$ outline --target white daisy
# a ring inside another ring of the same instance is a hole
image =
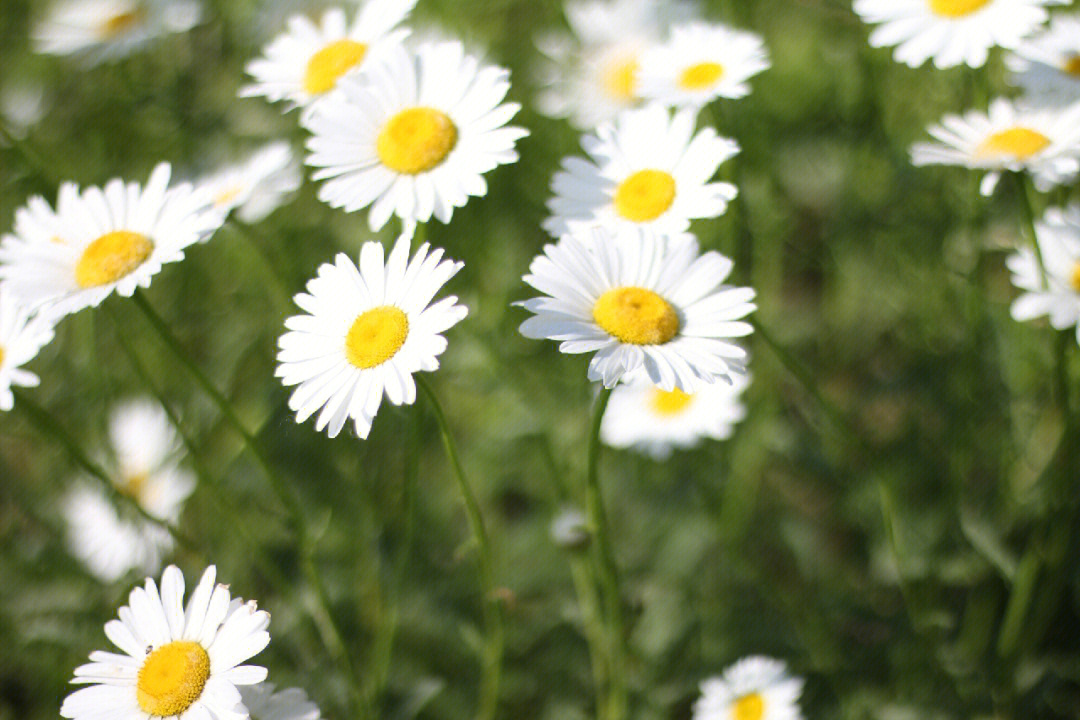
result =
[[[550,529],[551,538],[557,546],[571,550],[580,549],[587,545],[591,538],[591,534],[586,516],[581,510],[572,506],[568,506],[561,509],[551,522]]]
[[[160,35],[187,31],[200,22],[202,11],[201,4],[195,0],[61,0],[52,6],[47,17],[36,26],[33,34],[37,52],[55,55],[81,55],[91,65],[128,55]]]
[[[248,63],[245,71],[256,81],[240,89],[240,97],[262,96],[273,102],[288,100],[288,109],[306,106],[335,88],[340,78],[355,69],[367,64],[387,48],[399,45],[410,32],[405,29],[395,29],[412,11],[417,0],[366,0],[350,26],[343,9],[335,8],[325,11],[320,26],[304,15],[298,14],[289,18],[287,32],[274,39],[264,50],[264,56]]]
[[[320,711],[303,690],[298,688],[291,688],[275,692],[275,684],[268,682],[263,682],[256,685],[243,686],[239,688],[243,703],[250,715],[251,720],[320,720]]]
[[[1012,273],[1012,284],[1024,291],[1014,302],[1011,308],[1012,317],[1018,321],[1027,321],[1046,314],[1052,327],[1061,330],[1076,326],[1077,340],[1080,344],[1080,207],[1075,205],[1064,211],[1054,208],[1048,210],[1042,220],[1036,223],[1036,235],[1046,274],[1045,281],[1035,253],[1031,248],[1021,248],[1007,259],[1007,266]]]
[[[216,209],[226,215],[234,210],[241,221],[251,224],[261,221],[281,204],[285,196],[300,187],[302,180],[300,168],[288,143],[281,141],[264,146],[253,154],[243,163],[226,167],[196,182],[196,186],[212,199]]]
[[[599,224],[613,229],[624,226],[646,227],[662,234],[678,234],[688,230],[692,218],[718,217],[737,193],[736,187],[727,183],[709,183],[720,164],[738,152],[738,144],[720,136],[709,126],[694,135],[695,111],[687,109],[671,114],[658,104],[620,114],[614,123],[604,123],[594,135],[583,136],[582,145],[591,159],[564,158],[552,182],[553,197],[546,203],[552,214],[542,225],[556,238],[578,226]]]
[[[854,9],[864,22],[881,25],[870,34],[870,45],[874,47],[897,46],[893,58],[912,67],[921,66],[930,58],[938,69],[964,64],[979,68],[986,63],[989,49],[995,46],[1012,49],[1047,20],[1048,14],[1044,6],[1065,4],[1070,0],[854,0]]]
[[[1080,101],[1080,15],[1056,15],[1051,20],[1048,28],[1019,45],[1015,52],[1006,56],[1006,63],[1013,73],[1015,82],[1024,89],[1028,100],[1038,104],[1067,105]]]
[[[480,67],[477,59],[465,54],[460,42],[421,44],[413,54],[400,47],[391,48],[361,74],[342,78],[338,92],[315,105],[303,123],[313,134],[306,145],[311,152],[306,164],[319,168],[312,178],[327,181],[319,190],[320,200],[351,212],[371,205],[369,225],[378,231],[394,213],[407,224],[413,221],[425,222],[433,216],[447,224],[454,208],[464,206],[470,196],[484,196],[488,190],[483,175],[499,165],[517,161],[515,142],[528,134],[525,129],[505,126],[520,108],[519,104],[502,102],[509,88],[509,71],[495,66]]]
[[[565,12],[571,33],[548,33],[538,38],[536,44],[548,60],[539,70],[541,84],[547,86],[537,99],[539,111],[552,117],[568,117],[575,127],[590,131],[603,121],[612,119],[618,112],[637,105],[641,98],[638,79],[641,53],[666,38],[668,29],[673,23],[691,20],[699,14],[697,2],[650,0],[577,0],[566,3]]]
[[[1044,192],[1075,177],[1080,169],[1080,103],[1064,109],[1025,109],[999,97],[991,103],[988,115],[972,110],[963,116],[946,115],[939,125],[929,128],[929,133],[938,143],[917,143],[911,148],[912,163],[918,166],[934,164],[956,165],[989,171],[982,182],[981,190],[985,196],[993,192],[1002,171],[1026,171],[1030,173],[1037,188]]]
[[[248,720],[237,686],[263,682],[267,673],[265,668],[239,664],[263,650],[269,642],[269,613],[258,610],[255,601],[231,600],[228,586],[215,583],[216,567],[208,567],[184,608],[184,577],[175,566],[168,566],[162,575],[160,593],[153,579],[147,578],[144,588],[135,588],[130,594],[129,605],[119,608],[119,619],[105,624],[106,637],[124,654],[96,651],[90,654],[91,663],[75,668],[73,683],[91,685],[67,696],[59,713],[71,720],[177,718],[184,720]]]
[[[98,304],[113,292],[130,297],[138,287],[147,287],[163,264],[182,260],[185,248],[205,238],[220,226],[222,215],[211,208],[208,198],[185,183],[169,189],[170,165],[162,163],[155,168],[145,188],[114,178],[101,189],[92,186],[80,192],[74,183],[62,183],[55,212],[40,196],[29,199],[27,206],[16,211],[14,235],[6,235],[0,243],[0,276],[17,297],[34,307],[49,304],[48,312],[60,315]]]
[[[639,377],[618,386],[613,391],[601,424],[601,438],[609,446],[623,448],[633,447],[659,460],[669,457],[673,447],[688,448],[695,446],[701,438],[726,439],[732,434],[734,427],[746,414],[745,406],[740,402],[740,396],[750,382],[747,375],[731,375],[731,383],[721,381],[700,385],[695,393],[687,393],[677,389],[664,391],[645,378]]]
[[[798,702],[804,684],[802,679],[789,676],[784,662],[761,656],[752,656],[743,659],[726,669],[722,676],[708,679],[701,683],[701,697],[694,703],[692,720],[800,720],[802,715]]]
[[[10,411],[15,404],[11,386],[36,387],[41,380],[34,374],[20,367],[34,358],[42,348],[52,340],[54,335],[52,324],[43,316],[31,314],[27,308],[16,300],[5,286],[0,285],[0,411]]]
[[[626,375],[642,368],[652,382],[664,389],[697,392],[703,384],[729,381],[732,375],[745,373],[746,351],[729,339],[749,335],[753,326],[739,320],[755,309],[753,289],[722,284],[732,269],[732,261],[714,251],[698,256],[697,241],[672,242],[640,228],[624,229],[614,234],[598,227],[590,232],[566,236],[557,244],[549,244],[532,263],[524,281],[545,295],[517,303],[536,315],[520,325],[520,332],[528,338],[560,340],[562,353],[594,353],[588,368],[588,378],[612,388]]]
[[[753,33],[733,29],[722,25],[696,22],[673,27],[669,41],[642,54],[639,78],[641,96],[674,106],[700,107],[719,97],[740,98],[750,93],[748,79],[770,67],[768,55],[761,37]]]
[[[334,264],[323,264],[307,286],[307,293],[295,295],[295,301],[307,314],[286,319],[287,332],[279,340],[277,375],[286,386],[299,385],[288,401],[300,424],[321,408],[315,427],[320,432],[326,427],[331,438],[337,435],[348,418],[353,418],[358,436],[366,439],[384,394],[395,405],[415,403],[416,389],[412,374],[419,371],[433,372],[440,366],[437,358],[448,346],[442,333],[465,317],[468,311],[453,295],[430,305],[437,291],[464,266],[460,263],[441,259],[444,251],[422,244],[410,261],[408,237],[400,236],[385,263],[382,244],[368,241],[361,248],[359,267],[343,253],[337,256]]]

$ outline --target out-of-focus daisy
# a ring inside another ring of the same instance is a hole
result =
[[[731,383],[722,381],[700,385],[696,392],[689,393],[676,389],[669,391],[662,390],[642,376],[614,388],[601,425],[601,438],[609,446],[620,448],[632,447],[661,460],[670,456],[672,448],[691,448],[703,438],[724,439],[730,437],[736,423],[744,418],[746,411],[739,397],[750,382],[747,375],[731,375]]]
[[[589,543],[591,534],[585,514],[576,507],[569,506],[561,509],[551,522],[550,531],[552,539],[557,546],[571,550],[580,549]]]
[[[18,138],[26,136],[26,131],[42,119],[51,107],[53,98],[46,94],[46,89],[40,82],[16,81],[0,90],[0,114],[6,123],[7,127]]]
[[[641,95],[668,105],[700,107],[719,97],[741,98],[751,91],[746,80],[770,67],[767,51],[761,38],[753,33],[737,30],[722,25],[697,22],[674,27],[668,41],[642,54],[639,78]]]
[[[395,29],[412,11],[417,0],[366,0],[351,25],[347,21],[346,13],[339,8],[330,9],[323,14],[320,25],[300,13],[289,18],[287,32],[274,39],[264,50],[264,56],[250,62],[245,71],[256,81],[240,89],[240,97],[264,96],[271,102],[288,100],[288,109],[305,106],[334,89],[342,77],[353,70],[365,66],[386,48],[399,45],[409,33],[407,29]]]
[[[528,134],[526,130],[506,125],[520,108],[519,104],[502,102],[509,88],[509,71],[495,66],[480,67],[477,59],[465,54],[460,42],[421,44],[414,55],[401,47],[391,48],[360,75],[343,78],[336,93],[314,106],[304,124],[314,135],[308,142],[308,165],[319,168],[312,177],[325,181],[319,192],[320,200],[351,212],[370,205],[369,225],[378,231],[394,213],[406,223],[427,221],[433,216],[444,223],[449,222],[454,208],[464,206],[470,196],[484,196],[488,190],[483,175],[499,165],[517,161],[516,141]]]
[[[559,237],[577,226],[599,224],[612,228],[627,226],[647,227],[663,234],[685,233],[692,218],[717,217],[738,192],[732,184],[709,182],[721,163],[739,151],[736,142],[718,136],[713,128],[707,127],[695,134],[695,111],[687,109],[672,114],[657,104],[640,109],[627,111],[611,123],[602,124],[596,134],[583,137],[582,144],[591,159],[565,158],[552,183],[553,197],[546,203],[553,215],[542,224],[552,236]]]
[[[166,34],[184,32],[200,22],[202,11],[201,4],[195,0],[61,0],[52,5],[47,17],[36,26],[33,34],[37,52],[55,55],[82,55],[90,65],[128,55],[156,37]]]
[[[698,391],[703,384],[729,381],[732,375],[745,373],[746,351],[730,339],[750,334],[753,326],[739,320],[755,309],[753,289],[722,284],[732,269],[732,261],[713,251],[699,256],[696,240],[674,242],[635,227],[614,234],[598,227],[589,232],[566,236],[557,244],[550,244],[533,261],[524,281],[545,295],[518,303],[536,315],[519,326],[526,338],[559,340],[562,353],[595,353],[589,363],[588,378],[612,388],[627,374],[643,368],[649,379],[664,390]]]
[[[643,52],[666,38],[669,27],[674,23],[693,19],[698,13],[697,3],[659,0],[578,0],[566,3],[565,12],[571,33],[548,33],[537,39],[537,46],[549,61],[540,69],[541,83],[548,86],[539,96],[537,104],[541,112],[553,117],[568,117],[575,127],[590,131],[603,121],[612,119],[618,112],[638,104],[641,98],[639,85],[640,57]]]
[[[737,662],[725,670],[722,676],[708,679],[701,683],[701,696],[693,706],[693,720],[800,720],[802,715],[798,702],[803,686],[803,679],[789,676],[784,662],[761,656],[751,656]]]
[[[1012,49],[1047,20],[1048,14],[1045,6],[1063,4],[1069,0],[855,0],[854,9],[864,22],[881,25],[870,34],[870,43],[873,47],[896,46],[894,59],[916,68],[932,58],[935,67],[942,68],[965,64],[971,67],[979,67],[985,64],[990,48],[996,46]]]
[[[0,285],[0,411],[10,411],[15,404],[11,386],[34,387],[40,383],[38,376],[20,367],[36,357],[41,348],[53,339],[54,334],[52,324],[43,316],[31,314],[27,308],[16,300],[5,286]]]
[[[320,720],[320,711],[303,690],[298,688],[290,688],[275,692],[275,684],[268,682],[263,682],[256,685],[243,686],[239,688],[243,703],[252,720]]]
[[[353,418],[357,435],[366,439],[384,394],[395,405],[415,403],[416,388],[412,373],[437,370],[438,358],[448,344],[441,334],[465,317],[468,311],[453,295],[431,304],[438,291],[464,264],[442,259],[443,251],[422,244],[410,260],[409,253],[410,237],[400,236],[385,263],[382,244],[368,241],[361,248],[359,267],[343,253],[337,256],[334,264],[323,264],[305,292],[295,296],[295,301],[307,314],[286,319],[287,332],[280,338],[277,375],[286,386],[299,385],[288,401],[301,423],[321,409],[315,425],[318,432],[326,428],[331,438],[337,435],[348,418]]]
[[[956,165],[989,171],[982,182],[981,191],[986,196],[993,192],[1002,171],[1025,171],[1030,173],[1037,188],[1042,192],[1074,178],[1080,170],[1080,103],[1064,109],[1025,109],[1001,98],[991,102],[988,115],[972,110],[962,116],[946,115],[939,125],[933,126],[927,131],[938,143],[917,143],[911,148],[912,163],[919,166],[933,164]]]
[[[1031,248],[1021,248],[1007,259],[1007,266],[1012,273],[1012,284],[1024,291],[1014,302],[1011,308],[1012,317],[1018,321],[1027,321],[1043,315],[1047,316],[1052,327],[1061,330],[1077,325],[1077,340],[1080,344],[1080,206],[1073,206],[1064,211],[1054,208],[1050,209],[1035,227],[1040,252],[1045,268],[1045,283],[1037,257]]]
[[[166,529],[143,518],[123,516],[100,488],[84,481],[80,481],[61,498],[61,510],[67,524],[67,544],[72,555],[78,557],[92,574],[104,582],[113,583],[131,570],[147,573],[156,572],[161,566],[164,557],[173,547],[172,537]]]
[[[285,196],[298,188],[302,181],[301,170],[287,141],[270,143],[254,153],[243,163],[226,167],[196,182],[196,186],[202,189],[212,200],[216,209],[226,215],[234,211],[239,219],[247,224],[261,221],[282,203]]]
[[[1015,52],[1006,57],[1007,66],[1014,74],[1014,79],[1025,91],[1027,99],[1033,103],[1045,105],[1067,105],[1080,101],[1080,15],[1057,15],[1052,18],[1048,28],[1019,45]]]
[[[80,192],[76,184],[65,183],[61,186],[55,211],[40,197],[31,198],[26,207],[16,211],[14,235],[6,235],[0,243],[0,276],[19,299],[35,307],[47,304],[49,313],[64,314],[97,305],[113,292],[130,297],[138,287],[147,287],[163,264],[178,261],[184,258],[184,249],[205,238],[220,226],[223,216],[212,208],[207,197],[184,183],[169,189],[171,167],[164,163],[156,166],[145,188],[115,178],[103,188],[90,187]]]
[[[73,720],[90,720],[94,718],[171,718],[229,720],[248,720],[237,686],[261,683],[268,672],[262,667],[239,664],[263,650],[269,641],[269,613],[258,610],[255,601],[231,600],[228,585],[215,584],[216,567],[207,568],[184,608],[184,577],[176,566],[168,566],[162,575],[160,591],[152,578],[147,578],[144,588],[135,588],[130,594],[129,605],[119,608],[119,619],[105,623],[106,636],[124,654],[96,651],[90,654],[91,662],[75,669],[73,683],[91,685],[71,693],[62,704],[60,715]]]

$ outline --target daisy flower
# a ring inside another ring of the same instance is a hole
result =
[[[170,165],[163,163],[155,168],[145,188],[114,178],[101,189],[93,186],[82,191],[73,182],[61,185],[55,212],[42,197],[31,198],[26,207],[16,211],[14,235],[6,235],[0,243],[0,277],[18,298],[34,307],[49,304],[49,314],[61,315],[99,304],[113,292],[130,297],[138,287],[147,287],[163,264],[182,260],[185,248],[209,236],[223,222],[221,214],[213,210],[207,198],[185,183],[169,189]]]
[[[14,397],[11,386],[36,387],[40,382],[38,376],[20,367],[36,357],[41,348],[54,339],[53,325],[40,315],[31,314],[28,309],[16,300],[4,285],[0,285],[0,410],[9,411],[14,407]]]
[[[514,144],[528,132],[505,124],[520,110],[519,104],[502,102],[509,88],[509,71],[495,66],[480,67],[478,60],[466,54],[460,42],[422,44],[414,54],[401,47],[391,48],[361,74],[342,78],[338,92],[314,106],[303,124],[313,135],[306,145],[311,152],[306,164],[320,169],[313,174],[315,180],[326,180],[319,192],[320,200],[351,212],[371,205],[369,225],[378,231],[394,213],[405,223],[428,221],[432,216],[447,224],[454,208],[464,206],[470,196],[484,196],[488,190],[483,175],[498,166],[518,160]]]
[[[640,90],[642,96],[673,106],[702,107],[718,97],[740,98],[750,93],[748,79],[770,67],[767,51],[760,36],[721,25],[697,22],[673,27],[669,41],[644,52],[641,57]]]
[[[646,227],[662,234],[679,234],[688,230],[692,218],[718,217],[738,192],[732,184],[709,182],[721,163],[738,153],[738,144],[720,136],[710,126],[695,134],[695,111],[687,109],[672,114],[660,105],[651,105],[641,109],[626,111],[612,123],[604,123],[594,135],[584,136],[581,144],[589,156],[588,160],[577,157],[565,158],[552,181],[553,197],[546,203],[552,214],[542,225],[554,238],[566,234],[575,226],[599,224],[614,229],[621,227]]]
[[[202,189],[213,201],[215,209],[226,215],[234,211],[239,219],[245,223],[252,224],[261,221],[281,204],[285,196],[300,187],[302,180],[300,169],[287,142],[273,142],[258,150],[243,163],[226,167],[196,182],[196,186]]]
[[[291,688],[275,692],[275,684],[268,682],[263,682],[256,685],[243,686],[239,688],[243,704],[248,711],[251,720],[320,720],[320,711],[301,688]]]
[[[1011,308],[1012,317],[1018,321],[1027,321],[1046,314],[1052,327],[1063,330],[1076,325],[1077,340],[1080,344],[1080,206],[1072,206],[1065,211],[1051,207],[1036,227],[1039,249],[1045,268],[1045,282],[1037,257],[1031,248],[1021,248],[1007,259],[1007,266],[1011,271],[1013,284],[1024,292],[1014,302]]]
[[[152,578],[147,578],[144,588],[135,588],[130,594],[129,605],[119,608],[119,619],[107,622],[104,633],[123,654],[100,651],[91,652],[90,663],[76,668],[72,684],[90,684],[66,697],[59,714],[72,720],[88,720],[105,717],[130,719],[177,718],[184,720],[248,720],[237,686],[261,683],[267,675],[266,668],[239,664],[263,650],[269,642],[269,613],[258,610],[255,601],[231,600],[228,585],[215,584],[216,567],[207,568],[184,608],[184,577],[176,566],[168,566],[162,575],[160,591]]]
[[[289,408],[296,411],[299,424],[320,410],[315,430],[327,429],[330,438],[337,436],[348,418],[353,418],[357,435],[366,439],[384,394],[393,405],[414,404],[417,390],[411,374],[420,371],[434,372],[439,366],[438,357],[448,346],[442,333],[464,318],[468,310],[452,295],[430,304],[437,291],[464,266],[460,263],[442,259],[443,251],[423,243],[410,260],[408,235],[400,236],[385,263],[383,247],[379,242],[364,242],[357,267],[345,254],[338,254],[333,264],[323,264],[307,286],[307,293],[298,294],[294,300],[307,314],[291,317],[284,322],[289,331],[280,338],[277,375],[286,386],[298,385],[289,400]]]
[[[672,448],[692,448],[703,438],[726,439],[732,434],[735,424],[744,418],[746,411],[739,397],[749,384],[749,376],[733,375],[730,383],[721,381],[700,385],[696,393],[687,393],[677,389],[664,391],[645,378],[639,377],[618,386],[613,391],[601,424],[601,438],[609,446],[619,448],[631,447],[662,461],[671,455]]]
[[[1080,169],[1080,103],[1064,109],[1024,109],[1001,97],[991,103],[988,115],[972,110],[963,116],[946,115],[939,125],[931,127],[928,132],[938,143],[917,143],[911,148],[912,163],[918,166],[934,164],[956,165],[989,171],[982,182],[981,191],[985,196],[992,193],[1003,171],[1026,171],[1031,174],[1036,187],[1044,192],[1075,177]]]
[[[565,11],[570,33],[548,33],[537,39],[536,44],[548,60],[539,70],[541,84],[547,87],[536,100],[539,110],[550,117],[568,117],[574,126],[590,131],[600,123],[612,119],[618,112],[637,105],[641,99],[639,84],[640,57],[643,52],[666,38],[668,28],[675,22],[689,21],[698,15],[698,5],[693,2],[666,2],[662,0],[576,0],[566,4]]]
[[[1014,75],[1013,80],[1023,88],[1028,99],[1039,104],[1066,105],[1080,101],[1080,15],[1057,15],[1052,18],[1048,28],[1024,42],[1012,53],[1006,57],[1006,63]]]
[[[550,534],[553,541],[557,546],[571,550],[583,548],[588,544],[591,538],[591,534],[588,521],[584,513],[579,508],[568,506],[561,509],[557,515],[553,518],[550,527]]]
[[[612,388],[626,375],[642,368],[652,382],[668,392],[676,388],[692,394],[704,384],[730,380],[732,375],[745,373],[746,351],[729,339],[749,335],[753,326],[739,320],[755,309],[753,289],[722,284],[732,269],[732,261],[713,251],[699,256],[696,241],[673,242],[637,227],[614,233],[598,228],[566,236],[557,244],[549,244],[532,263],[524,281],[545,295],[517,303],[535,315],[521,324],[520,331],[526,338],[559,340],[562,353],[594,353],[588,368],[588,378]]]
[[[163,34],[184,32],[198,24],[201,18],[201,4],[193,0],[63,0],[53,4],[47,17],[36,26],[33,35],[37,52],[54,55],[81,55],[91,65],[129,55],[153,39]]]
[[[990,47],[997,46],[1012,49],[1047,20],[1048,14],[1044,6],[1063,4],[1069,0],[855,0],[854,9],[864,22],[881,25],[870,34],[871,47],[897,46],[893,58],[915,68],[932,59],[935,67],[944,68],[964,64],[974,68],[985,65]]]
[[[761,656],[752,656],[740,660],[725,670],[722,676],[708,679],[701,684],[701,696],[693,706],[693,720],[800,720],[802,716],[798,701],[803,685],[803,679],[789,676],[784,662]]]
[[[368,0],[360,9],[352,24],[348,23],[345,12],[339,8],[327,9],[318,25],[304,15],[298,14],[289,18],[287,32],[274,39],[264,50],[264,56],[250,62],[245,71],[256,81],[240,89],[240,97],[262,96],[273,102],[285,100],[288,104],[287,110],[306,106],[335,88],[342,77],[353,70],[366,65],[386,48],[399,45],[410,32],[405,29],[395,29],[412,11],[417,0]]]

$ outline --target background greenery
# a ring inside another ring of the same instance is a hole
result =
[[[908,69],[866,45],[867,31],[844,2],[830,0],[707,2],[707,16],[763,33],[774,61],[745,100],[722,102],[712,116],[744,149],[722,172],[741,187],[739,203],[725,218],[696,225],[703,244],[737,257],[736,279],[758,289],[760,322],[782,353],[755,333],[748,417],[732,438],[659,463],[625,452],[604,452],[601,470],[627,610],[634,718],[687,718],[700,681],[747,653],[783,657],[807,682],[802,708],[810,718],[1080,717],[1080,574],[1077,563],[1076,438],[1065,433],[1062,388],[1076,382],[1078,350],[1070,334],[1011,321],[1005,255],[1022,240],[1019,205],[1009,182],[989,201],[978,198],[974,174],[959,169],[910,167],[907,150],[929,123],[1007,91],[999,55],[983,71]],[[354,254],[370,236],[363,213],[348,215],[319,204],[309,182],[294,201],[246,233],[231,225],[157,277],[147,295],[200,364],[228,394],[296,490],[317,533],[316,559],[365,684],[379,686],[378,661],[396,610],[397,632],[379,707],[383,718],[464,718],[473,712],[478,674],[479,598],[468,526],[429,411],[383,405],[368,441],[327,437],[295,423],[274,370],[275,344],[294,293],[338,250]],[[447,288],[471,308],[431,380],[442,397],[493,538],[509,632],[499,717],[573,720],[593,713],[588,660],[566,552],[552,544],[548,526],[561,505],[581,496],[591,393],[583,359],[516,333],[526,313],[509,305],[531,294],[519,279],[547,239],[539,226],[551,176],[561,156],[580,152],[575,131],[534,112],[534,32],[564,22],[555,0],[420,0],[412,25],[462,37],[513,71],[511,97],[526,106],[517,120],[533,133],[520,144],[521,162],[489,174],[490,194],[428,229],[428,238],[466,266]],[[27,83],[43,87],[48,111],[18,148],[0,141],[0,228],[33,192],[53,200],[60,178],[97,185],[115,176],[141,180],[162,159],[193,175],[278,136],[304,142],[295,118],[260,100],[236,100],[244,65],[279,28],[253,0],[208,0],[209,22],[112,65],[85,70],[74,59],[33,56],[27,35],[44,2],[3,0],[0,24],[0,89]],[[323,649],[284,514],[254,460],[128,300],[117,297],[61,323],[57,338],[30,366],[44,381],[32,396],[92,453],[102,446],[108,409],[120,399],[150,391],[117,338],[124,337],[196,442],[203,477],[180,523],[195,543],[175,555],[190,581],[211,561],[235,591],[273,613],[271,646],[256,659],[279,686],[304,686],[329,718],[346,718],[347,688]],[[54,718],[74,667],[107,642],[102,630],[138,577],[107,586],[94,581],[65,551],[57,498],[78,472],[60,444],[37,431],[20,405],[0,420],[0,718]],[[296,582],[284,589],[265,568],[268,561]],[[1052,371],[1063,352],[1065,374]]]

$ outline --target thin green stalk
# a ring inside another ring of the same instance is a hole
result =
[[[607,647],[603,618],[600,609],[600,601],[591,574],[588,556],[579,555],[575,550],[571,550],[570,566],[572,578],[581,611],[583,628],[589,651],[594,684],[598,720],[607,720],[610,709],[606,700],[609,696],[607,659],[606,661]]]
[[[1035,218],[1030,186],[1030,182],[1025,174],[1021,172],[1014,172],[1012,175],[1016,184],[1022,212],[1022,220],[1038,264],[1043,289],[1048,287],[1048,283],[1044,260],[1041,251],[1035,226]]]
[[[496,715],[504,640],[502,609],[496,593],[491,545],[485,528],[479,505],[459,459],[449,426],[435,393],[423,376],[415,375],[416,383],[428,401],[437,422],[445,451],[462,495],[472,532],[478,548],[481,589],[483,596],[483,611],[486,640],[483,663],[479,707],[477,715],[478,720],[491,720]]]

